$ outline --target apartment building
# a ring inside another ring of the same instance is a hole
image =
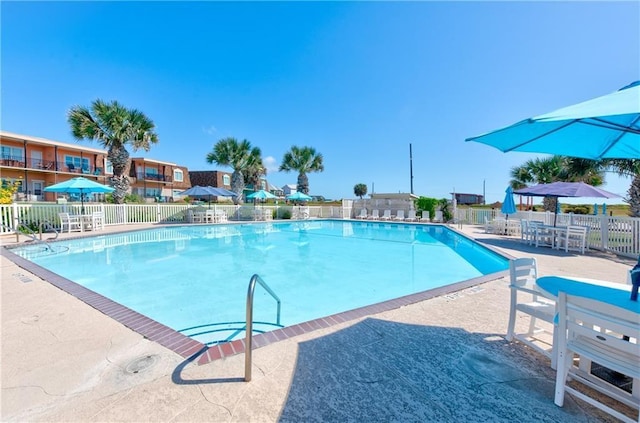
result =
[[[187,168],[176,164],[147,158],[138,157],[136,158],[131,158],[131,163],[129,175],[132,193],[148,200],[163,202],[171,202],[175,200],[181,192],[191,187],[189,172]]]
[[[107,158],[107,150],[89,147],[78,144],[72,144],[4,131],[0,131],[0,178],[3,184],[18,182],[18,201],[55,201],[59,194],[43,192],[45,187],[79,176],[85,177],[107,185],[113,170]],[[131,192],[150,201],[173,201],[176,194],[191,187],[188,168],[175,164],[144,158],[133,158],[131,162],[130,172]]]
[[[83,176],[106,185],[110,170],[106,159],[108,151],[74,144],[68,144],[41,138],[4,131],[0,131],[0,176],[3,184],[18,182],[18,199],[32,201],[55,201],[57,194],[53,193],[46,193],[42,190],[47,186],[67,180],[77,176]]]

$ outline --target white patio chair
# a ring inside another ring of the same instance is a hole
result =
[[[195,210],[193,216],[193,223],[204,223],[205,219],[205,212],[200,210]]]
[[[586,360],[597,363],[606,368],[631,378],[636,382],[640,379],[640,323],[637,313],[603,302],[583,297],[574,296],[560,292],[558,298],[558,313],[559,311],[557,353],[558,357],[555,393],[555,404],[562,408],[566,391],[574,396],[625,422],[640,422],[640,414],[636,421],[599,401],[600,396],[590,396],[576,389],[574,385],[567,385],[568,380],[581,383],[597,391],[638,410],[640,406],[638,397],[599,379],[574,365],[574,356],[578,355],[581,361]]]
[[[404,214],[404,210],[398,210],[396,216],[392,218],[392,220],[397,221],[404,221],[405,217]]]
[[[533,236],[533,243],[536,247],[545,246],[554,248],[555,243],[555,239],[556,233],[553,229],[541,224],[532,224]]]
[[[204,222],[209,223],[214,223],[215,221],[215,211],[212,209],[208,209],[205,211]]]
[[[214,222],[219,223],[229,222],[228,221],[228,216],[225,210],[216,210],[215,213],[214,218]]]
[[[391,210],[387,209],[388,210],[385,210],[383,214],[379,219],[380,220],[391,220]]]
[[[484,218],[485,229],[485,233],[490,234],[492,234],[496,232],[496,228],[493,222],[489,221],[488,217],[486,215]]]
[[[75,231],[82,231],[82,224],[80,216],[73,216],[66,212],[60,212],[58,214],[61,224],[61,232],[65,232],[65,228],[68,233]]]
[[[525,219],[521,219],[520,223],[521,227],[521,234],[520,232],[521,240],[522,242],[529,243],[532,237],[530,230],[529,220]]]
[[[564,234],[558,238],[558,248],[564,249],[565,252],[572,251],[578,251],[583,255],[585,251],[586,245],[587,228],[583,226],[568,226]]]
[[[100,211],[98,212],[93,212],[92,215],[91,227],[93,231],[100,230],[104,230],[104,212]]]
[[[381,217],[379,215],[379,211],[378,209],[374,209],[373,211],[372,209],[372,213],[368,218],[368,219],[377,220]]]
[[[417,221],[416,213],[415,209],[409,209],[407,217],[406,216],[404,220],[407,221]]]
[[[510,288],[511,294],[510,311],[506,339],[511,342],[515,339],[536,350],[552,360],[552,368],[555,368],[553,349],[555,332],[554,327],[555,305],[555,298],[546,295],[536,286],[537,274],[537,264],[535,258],[518,258],[510,261]],[[520,314],[526,314],[529,319],[527,331],[516,331],[516,320]],[[547,322],[542,325],[537,324],[537,319]]]
[[[367,210],[364,208],[360,210],[360,214],[355,216],[356,219],[366,219],[367,217]]]

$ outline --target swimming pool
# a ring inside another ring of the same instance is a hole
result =
[[[319,220],[275,223],[175,226],[56,242],[51,253],[37,245],[11,250],[15,254],[205,344],[218,343],[243,336],[247,287],[251,276],[257,273],[282,300],[281,326],[288,326],[506,270],[508,266],[507,259],[444,226],[394,223]],[[256,287],[254,321],[261,322],[253,328],[266,332],[278,327],[275,302],[262,288]]]

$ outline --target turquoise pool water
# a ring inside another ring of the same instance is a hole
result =
[[[248,282],[256,272],[282,300],[281,325],[286,326],[508,269],[508,260],[442,226],[336,221],[305,221],[282,223],[178,226],[56,242],[51,253],[36,246],[17,249],[13,252],[41,266],[204,343],[213,343],[242,336]],[[261,288],[256,286],[254,320],[264,323],[255,327],[264,331],[276,328],[276,302]]]

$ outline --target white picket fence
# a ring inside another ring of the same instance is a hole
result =
[[[509,219],[522,219],[542,221],[550,226],[555,224],[559,226],[568,225],[578,225],[590,227],[588,243],[590,248],[613,252],[625,256],[636,258],[640,255],[640,218],[600,215],[582,215],[570,213],[560,213],[556,216],[550,212],[542,212],[524,211],[509,215]],[[495,209],[487,209],[457,208],[454,219],[459,224],[485,225],[485,220],[491,220],[497,217],[504,217],[500,211]]]
[[[14,203],[9,205],[0,205],[0,234],[12,233],[12,228],[18,227],[19,224],[36,227],[45,221],[57,229],[60,225],[58,213],[65,212],[72,214],[91,214],[95,212],[104,212],[105,226],[138,224],[147,223],[185,223],[188,209],[197,210],[209,209],[208,205],[191,206],[187,204],[112,204],[94,203],[84,204],[84,211],[79,203],[56,204],[48,203]],[[216,210],[224,210],[232,221],[253,220],[255,209],[263,207],[262,205],[229,205],[211,204],[210,208]],[[308,206],[309,218],[342,218],[342,208],[334,206]],[[275,206],[270,204],[264,207],[270,210],[276,210],[276,218],[285,218],[295,215],[296,205],[279,205]]]
[[[624,256],[635,257],[640,256],[640,218],[599,215],[582,215],[559,213],[556,218],[556,225],[576,224],[590,227],[589,248],[610,251]],[[139,224],[146,223],[185,223],[187,210],[197,208],[208,208],[208,205],[192,206],[185,204],[114,204],[90,203],[84,205],[84,214],[90,214],[97,211],[103,212],[106,226]],[[58,216],[59,212],[68,212],[72,214],[82,214],[81,205],[76,203],[59,204],[43,203],[15,203],[8,205],[0,205],[0,234],[7,234],[20,224],[29,225],[36,228],[45,222],[59,229],[60,224]],[[453,219],[459,224],[467,224],[484,225],[485,219],[490,220],[501,215],[498,209],[465,209],[457,208]],[[350,218],[358,207],[350,202],[343,202],[342,206],[308,206],[309,218]],[[212,209],[224,210],[232,221],[253,220],[254,208],[262,205],[231,205],[211,204]],[[554,221],[554,213],[542,212],[525,211],[510,215],[509,218],[518,219],[539,220],[552,225]],[[269,204],[265,207],[276,211],[276,219],[295,215],[295,208],[299,206]]]

